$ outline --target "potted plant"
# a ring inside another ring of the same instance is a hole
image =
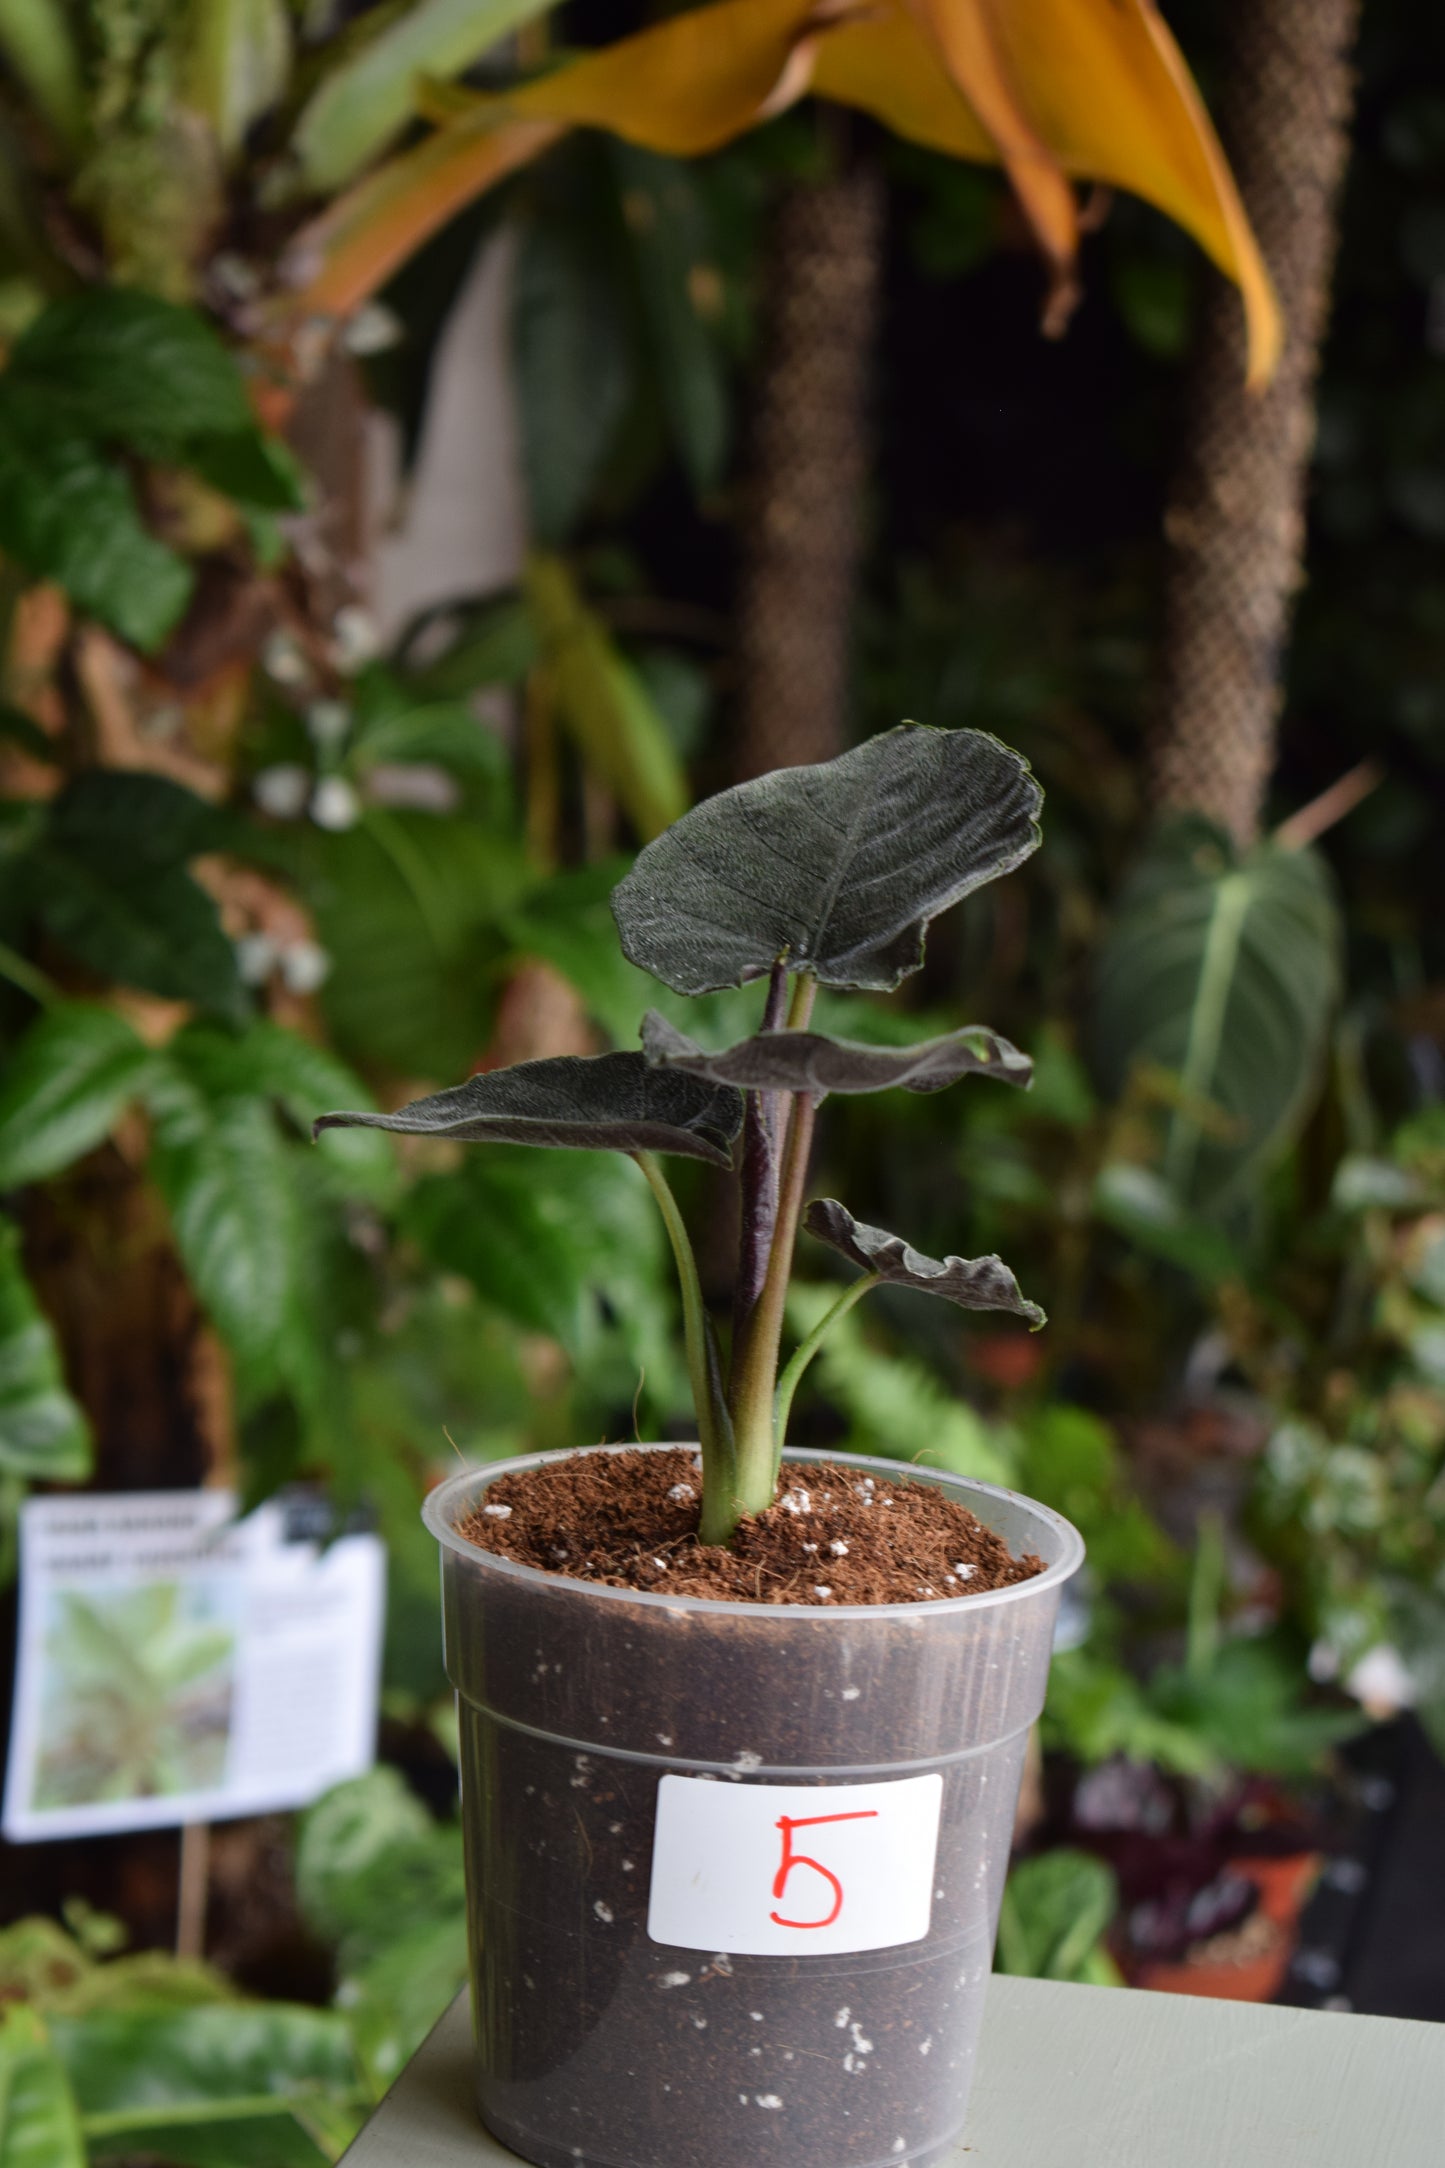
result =
[[[699,1445],[538,1455],[458,1475],[430,1495],[425,1518],[441,1542],[447,1665],[459,1697],[479,2102],[487,2127],[542,2168],[732,2168],[934,2160],[956,2136],[965,2107],[1027,1733],[1042,1704],[1058,1594],[1083,1557],[1077,1532],[1045,1508],[988,1486],[890,1463],[798,1453],[784,1444],[794,1390],[833,1321],[884,1281],[1043,1324],[998,1257],[930,1259],[829,1199],[805,1202],[815,1108],[828,1092],[940,1088],[971,1074],[1027,1085],[1026,1057],[981,1026],[903,1048],[866,1045],[809,1029],[818,987],[889,990],[920,965],[930,919],[1033,852],[1041,795],[1023,759],[987,735],[903,726],[821,766],[784,770],[706,800],[645,848],[612,899],[624,952],[681,995],[766,980],[760,1029],[714,1053],[652,1011],[638,1051],[541,1060],[482,1075],[393,1113],[321,1117],[452,1139],[624,1150],[657,1195],[677,1260]],[[705,1307],[691,1244],[659,1156],[688,1156],[735,1172],[740,1198],[740,1262],[727,1360]],[[782,1364],[787,1289],[799,1227],[843,1255],[860,1273]]]

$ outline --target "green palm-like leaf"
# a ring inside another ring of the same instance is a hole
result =
[[[642,1025],[643,1056],[652,1064],[745,1089],[793,1092],[858,1094],[897,1086],[917,1092],[936,1092],[973,1073],[1027,1088],[1032,1078],[1032,1062],[1008,1041],[982,1027],[967,1027],[937,1039],[899,1047],[858,1043],[814,1032],[784,1031],[761,1033],[718,1053],[705,1050],[655,1010],[647,1012]]]
[[[317,1134],[332,1128],[360,1126],[457,1140],[635,1152],[660,1151],[730,1166],[743,1115],[742,1095],[726,1085],[710,1085],[651,1067],[641,1053],[614,1053],[597,1056],[548,1058],[481,1075],[391,1113],[343,1112],[323,1114],[314,1124]]]
[[[1126,886],[1100,960],[1093,1024],[1095,1061],[1107,1088],[1120,1092],[1141,1065],[1171,1074],[1178,1082],[1165,1136],[1164,1174],[1182,1200],[1215,1209],[1229,1204],[1288,1143],[1310,1103],[1340,982],[1340,933],[1329,870],[1314,851],[1286,851],[1268,842],[1239,857],[1223,836],[1201,821],[1186,821],[1161,832]]]
[[[808,1204],[803,1223],[808,1232],[835,1249],[866,1272],[878,1275],[883,1281],[940,1296],[966,1309],[1007,1311],[1025,1318],[1035,1330],[1046,1322],[1045,1312],[1022,1295],[1014,1275],[995,1254],[972,1260],[951,1255],[939,1261],[917,1251],[899,1237],[856,1220],[836,1199],[821,1199]]]
[[[705,800],[644,849],[612,898],[624,952],[679,993],[697,994],[767,975],[779,957],[830,986],[890,990],[922,963],[927,926],[941,911],[1022,862],[1037,846],[1041,794],[1023,758],[983,732],[938,730],[905,724],[826,764],[780,770]]]

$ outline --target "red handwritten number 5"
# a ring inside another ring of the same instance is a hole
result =
[[[842,1910],[844,1893],[838,1877],[816,1859],[794,1852],[792,1839],[795,1829],[877,1817],[877,1810],[862,1810],[849,1813],[808,1817],[781,1816],[776,1825],[782,1835],[781,1864],[772,1884],[772,1894],[775,1900],[783,1900],[789,1878],[795,1868],[810,1868],[830,1885],[833,1895],[832,1907],[824,1918],[808,1921],[787,1919],[775,1910],[769,1917],[774,1923],[790,1928],[811,1929],[828,1927],[837,1920]]]

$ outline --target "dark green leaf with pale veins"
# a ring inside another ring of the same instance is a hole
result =
[[[717,1053],[705,1050],[656,1011],[649,1011],[642,1024],[643,1055],[652,1064],[745,1089],[793,1092],[858,1094],[897,1086],[921,1093],[940,1090],[969,1074],[979,1074],[1027,1088],[1032,1078],[1032,1062],[1009,1042],[982,1027],[968,1027],[939,1038],[903,1047],[878,1046],[833,1038],[821,1033],[792,1031],[764,1032]]]
[[[315,1124],[317,1134],[332,1127],[361,1126],[468,1141],[497,1141],[542,1146],[666,1152],[730,1166],[743,1115],[742,1095],[727,1085],[712,1085],[651,1067],[641,1053],[613,1053],[590,1057],[554,1057],[484,1074],[388,1114],[345,1112],[322,1115]]]
[[[922,963],[926,930],[932,918],[983,884],[1015,868],[1037,847],[1041,793],[1022,757],[983,732],[938,730],[905,724],[826,764],[781,770],[706,799],[645,848],[611,900],[627,957],[681,994],[698,994],[768,975],[778,957],[829,986],[890,990]]]
[[[1035,1330],[1046,1322],[1045,1312],[1022,1296],[1014,1275],[995,1254],[972,1260],[950,1255],[940,1261],[918,1252],[899,1237],[856,1220],[836,1199],[821,1199],[808,1204],[804,1219],[806,1230],[835,1249],[866,1272],[878,1274],[884,1281],[937,1295],[968,1309],[1007,1311],[1024,1317]]]

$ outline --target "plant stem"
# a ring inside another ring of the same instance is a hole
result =
[[[782,1094],[753,1090],[746,1094],[739,1192],[740,1215],[738,1264],[733,1309],[733,1348],[742,1346],[765,1277],[776,1221],[778,1197],[778,1149]],[[779,958],[773,966],[766,1005],[760,1027],[763,1032],[775,1032],[783,1026],[788,1000],[786,958]]]
[[[792,1401],[801,1378],[829,1332],[881,1279],[881,1273],[873,1272],[864,1275],[849,1285],[799,1344],[781,1374],[774,1398],[774,1427],[776,1452],[779,1457],[786,1440],[786,1432]]]
[[[737,1491],[742,1512],[761,1512],[773,1501],[777,1466],[773,1399],[793,1249],[803,1202],[814,1126],[815,1102],[810,1094],[795,1094],[782,1165],[777,1221],[764,1284],[751,1319],[744,1346],[734,1361],[731,1402],[737,1460]]]
[[[722,1388],[716,1349],[702,1293],[694,1252],[674,1194],[655,1154],[641,1150],[632,1155],[648,1181],[659,1206],[675,1257],[683,1306],[686,1354],[703,1462],[703,1513],[699,1533],[702,1542],[725,1543],[737,1522],[736,1465],[731,1421]]]

